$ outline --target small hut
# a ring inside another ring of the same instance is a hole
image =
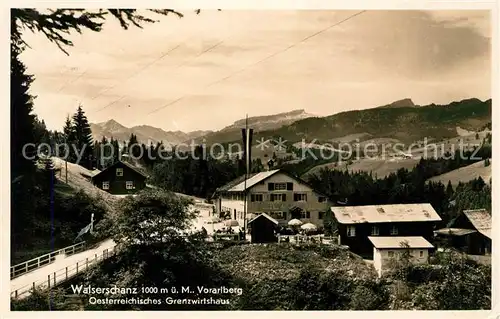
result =
[[[278,221],[268,215],[264,213],[262,213],[257,216],[248,222],[248,226],[250,227],[251,231],[251,243],[264,243],[277,242],[277,238],[275,232],[278,227]]]

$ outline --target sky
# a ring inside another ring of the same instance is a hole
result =
[[[24,37],[30,46],[21,56],[31,74],[36,75],[30,91],[36,97],[34,111],[46,124],[49,129],[61,130],[67,115],[74,113],[80,103],[91,122],[98,123],[113,119],[126,126],[150,125],[167,130],[217,130],[245,117],[273,114],[299,109],[322,117],[344,111],[375,107],[410,97],[415,104],[442,104],[473,97],[485,100],[491,98],[491,39],[490,12],[483,11],[366,11],[339,24],[343,20],[354,15],[358,11],[260,11],[204,10],[198,15],[188,11],[183,18],[171,15],[165,17],[146,13],[160,22],[124,31],[114,19],[109,18],[101,32],[86,31],[68,36],[75,45],[68,48],[69,57],[41,35],[26,31]]]

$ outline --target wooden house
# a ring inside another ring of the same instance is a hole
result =
[[[257,216],[248,222],[248,226],[250,230],[251,238],[251,243],[264,243],[277,242],[276,230],[279,224],[277,220],[264,213]]]
[[[449,245],[470,255],[491,255],[491,213],[484,209],[478,209],[476,210],[465,210],[455,219],[450,223],[450,227],[441,229],[435,231],[436,236],[442,238],[446,238],[449,244]]]
[[[435,223],[441,221],[440,217],[430,204],[425,203],[423,204],[402,204],[380,205],[352,206],[340,206],[331,208],[337,223],[339,244],[348,246],[351,251],[366,258],[373,258],[373,246],[368,237],[371,236],[420,236],[432,242]]]
[[[115,195],[121,195],[134,194],[146,187],[146,181],[147,175],[146,175],[134,166],[124,161],[118,161],[92,177],[92,182],[96,187]]]

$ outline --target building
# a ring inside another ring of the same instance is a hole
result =
[[[442,238],[446,238],[450,246],[451,246],[471,255],[491,255],[491,213],[484,209],[478,209],[476,210],[465,210],[455,219],[450,223],[450,227],[441,229],[435,231],[436,236]]]
[[[248,221],[248,226],[251,232],[251,243],[264,243],[277,242],[276,232],[279,222],[265,213],[262,213],[252,219],[253,220]]]
[[[367,258],[373,257],[373,247],[368,237],[373,236],[419,236],[424,237],[427,241],[432,241],[435,223],[441,221],[440,217],[430,204],[424,203],[422,204],[405,204],[377,205],[332,207],[331,209],[337,224],[339,240],[339,244],[348,246],[355,253]]]
[[[215,197],[216,212],[239,221],[240,225],[244,225],[245,214],[245,196],[246,198],[246,221],[250,220],[262,213],[266,213],[282,225],[294,218],[300,219],[304,222],[311,222],[319,227],[323,225],[324,214],[332,206],[332,202],[324,195],[314,190],[304,181],[284,171],[277,169],[252,174],[245,180],[245,176],[238,178],[216,190]]]
[[[404,237],[396,236],[381,237],[375,236],[369,236],[368,239],[373,245],[373,265],[380,277],[381,275],[391,268],[393,261],[401,258],[404,252],[408,254],[410,262],[414,264],[423,264],[428,263],[429,254],[429,250],[435,247],[424,238],[417,236],[408,236]]]
[[[133,194],[145,188],[147,175],[142,172],[129,163],[121,161],[118,161],[113,164],[92,177],[92,183],[97,187],[112,194],[119,195]]]

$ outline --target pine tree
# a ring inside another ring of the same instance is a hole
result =
[[[452,186],[451,181],[448,181],[448,183],[446,189],[446,195],[449,199],[450,198],[453,196],[454,191]]]
[[[93,169],[93,146],[92,133],[86,116],[83,110],[82,105],[79,105],[77,111],[73,117],[74,130],[75,144],[75,148],[78,152],[78,154],[81,154],[80,165],[81,165],[89,169]]]
[[[34,124],[35,118],[32,113],[34,96],[30,95],[29,90],[30,85],[35,77],[26,73],[26,68],[19,58],[19,56],[24,50],[25,46],[13,37],[11,39],[11,63],[10,67],[11,77],[11,113],[11,159],[12,177],[14,178],[34,169],[34,161],[28,157],[37,155],[33,151],[29,154],[23,155],[23,148],[24,146],[35,142],[34,129]],[[11,27],[13,33],[18,32],[18,27],[12,22]],[[25,152],[31,151],[28,147]]]

